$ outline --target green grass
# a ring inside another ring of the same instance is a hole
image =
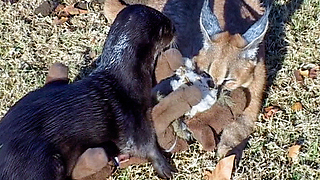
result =
[[[304,85],[297,84],[292,71],[310,63],[319,63],[320,57],[320,0],[276,0],[270,15],[270,28],[266,38],[268,77],[268,88],[263,106],[277,105],[281,107],[281,111],[272,118],[265,119],[260,115],[241,161],[234,174],[233,179],[276,179],[311,180],[320,178],[320,74],[318,79],[304,79]],[[89,64],[91,60],[85,60],[88,49],[96,52],[96,57],[101,53],[102,47],[109,28],[100,12],[91,12],[87,14],[74,17],[71,21],[72,25],[65,24],[61,26],[52,25],[53,17],[42,17],[34,14],[34,9],[40,4],[42,0],[25,0],[12,5],[0,2],[0,117],[2,117],[13,104],[27,93],[43,85],[48,68],[53,62],[62,62],[69,66],[71,79],[75,78],[81,69]],[[188,151],[172,155],[179,172],[174,178],[179,180],[190,179],[202,179],[204,170],[214,168],[217,161],[214,152],[202,152],[200,144],[193,144]],[[150,163],[138,166],[131,166],[118,172],[112,179],[158,179]],[[291,163],[287,157],[288,148],[298,141],[303,141],[302,147],[296,163]],[[304,109],[300,111],[294,111],[290,108],[297,100],[303,104]]]

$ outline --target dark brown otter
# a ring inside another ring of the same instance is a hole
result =
[[[109,147],[104,144],[110,142],[115,143],[121,152],[134,156],[148,159],[161,177],[167,178],[172,176],[173,169],[162,154],[157,142],[150,115],[152,78],[156,54],[171,42],[174,33],[174,29],[169,19],[156,10],[140,5],[134,5],[126,8],[120,12],[111,28],[97,69],[87,77],[69,85],[64,81],[56,81],[49,83],[42,88],[29,93],[15,104],[8,112],[0,122],[0,179],[10,180],[17,179],[38,179],[55,180],[70,179],[71,173],[78,158],[88,148],[100,146]]]

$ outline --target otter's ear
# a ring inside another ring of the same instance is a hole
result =
[[[265,12],[263,16],[246,31],[242,36],[247,42],[248,44],[244,49],[241,55],[242,58],[254,60],[256,56],[259,48],[259,45],[263,40],[267,31],[269,22],[268,21],[268,16],[270,12],[270,7],[268,7]]]
[[[203,6],[201,10],[200,19],[200,26],[202,31],[204,35],[205,40],[211,40],[214,36],[216,34],[221,32],[222,31],[219,25],[218,19],[217,18],[212,11],[209,4],[209,0],[204,0]]]

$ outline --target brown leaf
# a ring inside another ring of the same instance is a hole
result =
[[[317,78],[317,74],[320,69],[320,66],[316,66],[312,68],[309,70],[309,76],[307,76],[313,79],[316,79]]]
[[[230,155],[220,160],[216,166],[216,168],[212,171],[214,172],[206,171],[205,174],[205,179],[208,180],[230,180],[231,178],[233,168],[234,164],[235,155]]]
[[[299,111],[303,109],[302,103],[301,102],[297,102],[293,104],[292,109],[292,110],[297,111]]]
[[[280,107],[278,106],[271,106],[264,108],[264,118],[267,119],[271,118],[272,117],[279,111],[280,111]]]
[[[303,83],[303,77],[300,73],[300,70],[295,70],[294,73],[295,77],[298,82]]]
[[[294,161],[296,161],[301,147],[301,145],[295,145],[291,146],[288,150],[288,157],[292,159]]]
[[[86,10],[81,9],[74,7],[74,4],[70,5],[69,5],[64,8],[64,11],[68,12],[70,15],[74,15],[85,14],[89,12]]]
[[[59,14],[59,12],[63,11],[63,10],[65,7],[65,5],[60,4],[55,8],[54,12],[57,14]]]
[[[300,72],[301,76],[306,77],[310,76],[309,75],[309,70],[299,70],[299,74]]]
[[[60,25],[68,21],[70,19],[67,17],[63,17],[59,18],[57,17],[53,20],[53,24],[58,25]]]

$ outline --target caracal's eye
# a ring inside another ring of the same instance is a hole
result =
[[[224,84],[232,82],[235,82],[237,80],[234,78],[226,78],[223,83]]]
[[[232,78],[228,78],[227,80],[226,78],[223,84],[225,89],[232,90],[236,89],[238,86],[237,79]]]

